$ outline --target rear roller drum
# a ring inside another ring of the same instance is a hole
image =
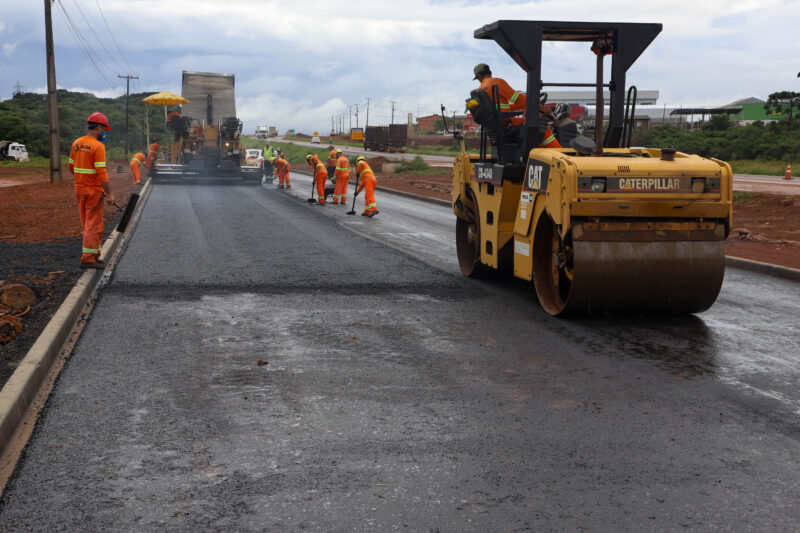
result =
[[[480,238],[479,225],[477,222],[473,223],[468,222],[460,218],[457,218],[456,229],[456,242],[459,265],[463,274],[469,277],[479,277],[486,274],[488,268],[480,262]]]
[[[548,217],[542,217],[538,224],[534,238],[533,265],[534,285],[541,305],[550,315],[559,315],[565,310],[569,302],[573,280],[573,266],[572,247],[563,242],[553,221]]]

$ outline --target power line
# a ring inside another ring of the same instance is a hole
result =
[[[81,16],[82,16],[88,27],[99,43],[108,56],[121,71],[125,70],[114,57],[113,57],[105,46],[103,42],[94,30],[92,25],[82,10],[77,0],[73,0]],[[107,69],[111,70],[107,65],[103,62]]]
[[[85,39],[77,28],[60,0],[58,0],[58,4],[61,9],[62,14],[67,22],[69,27],[78,46],[89,61],[99,76],[106,84],[108,88],[113,89],[113,87],[104,75],[91,55],[91,49]]]
[[[139,86],[139,90],[141,93],[141,86],[138,80],[138,73],[132,68],[125,55],[122,51],[115,38],[105,17],[101,7],[99,3],[99,0],[95,0],[99,12],[106,28],[117,50],[128,68],[130,73],[134,74],[137,76],[135,84]]]

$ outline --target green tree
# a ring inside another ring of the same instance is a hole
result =
[[[702,125],[702,130],[718,131],[722,131],[726,130],[732,126],[727,114],[719,114],[715,115],[712,115],[708,121]]]
[[[793,129],[793,119],[794,111],[800,107],[800,93],[789,91],[781,91],[770,94],[767,101],[764,105],[764,109],[768,113],[788,114],[789,129]]]

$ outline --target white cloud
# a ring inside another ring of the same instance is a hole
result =
[[[525,74],[495,42],[473,39],[473,30],[494,20],[543,18],[663,23],[663,31],[629,71],[627,82],[645,90],[660,90],[660,105],[720,105],[744,96],[764,97],[777,90],[798,90],[796,57],[800,57],[800,41],[795,40],[798,0],[676,0],[661,4],[640,1],[633,9],[629,0],[607,0],[601,3],[586,0],[466,1],[405,0],[402,4],[361,0],[343,0],[335,4],[322,0],[287,2],[272,0],[105,0],[100,4],[116,39],[140,80],[131,84],[132,90],[180,92],[181,70],[235,73],[238,112],[249,131],[259,123],[308,130],[330,128],[331,115],[349,114],[349,104],[361,104],[360,123],[364,125],[366,97],[371,97],[370,124],[391,120],[391,100],[396,102],[395,121],[405,121],[407,112],[426,114],[437,112],[440,104],[460,112],[469,90],[475,86],[471,73],[474,63],[486,62],[515,88],[525,87]],[[43,85],[41,54],[43,35],[20,29],[41,26],[41,6],[24,4],[5,16],[4,40],[21,39],[24,44],[16,48],[9,75],[29,86]],[[54,11],[58,81],[66,86],[85,87],[102,94],[121,93],[123,85],[110,89],[96,74],[76,45],[59,9]],[[586,43],[545,46],[542,74],[546,81],[593,81],[595,63]],[[103,74],[116,85],[117,69],[92,37],[92,46],[110,67]],[[118,54],[103,24],[93,27],[111,52]],[[100,15],[90,1],[82,7],[90,18]],[[147,23],[131,25],[129,21],[147,16]],[[76,18],[85,36],[92,33]]]
[[[20,41],[18,40],[10,44],[9,42],[3,43],[3,52],[6,57],[11,57],[14,53]]]

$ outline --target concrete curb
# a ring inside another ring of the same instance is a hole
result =
[[[726,256],[726,266],[769,275],[780,278],[795,281],[800,281],[800,269],[796,269],[788,267],[741,258],[730,256]]]
[[[79,279],[0,392],[0,453],[5,451],[16,429],[48,375],[53,362],[59,354],[82,315],[87,303],[91,300],[106,271],[102,270],[87,270]],[[114,229],[103,245],[104,255],[111,257],[106,263],[109,268],[117,260],[126,236],[130,233],[135,226],[151,189],[151,183],[149,179],[141,191],[139,203],[125,233],[119,233]]]

